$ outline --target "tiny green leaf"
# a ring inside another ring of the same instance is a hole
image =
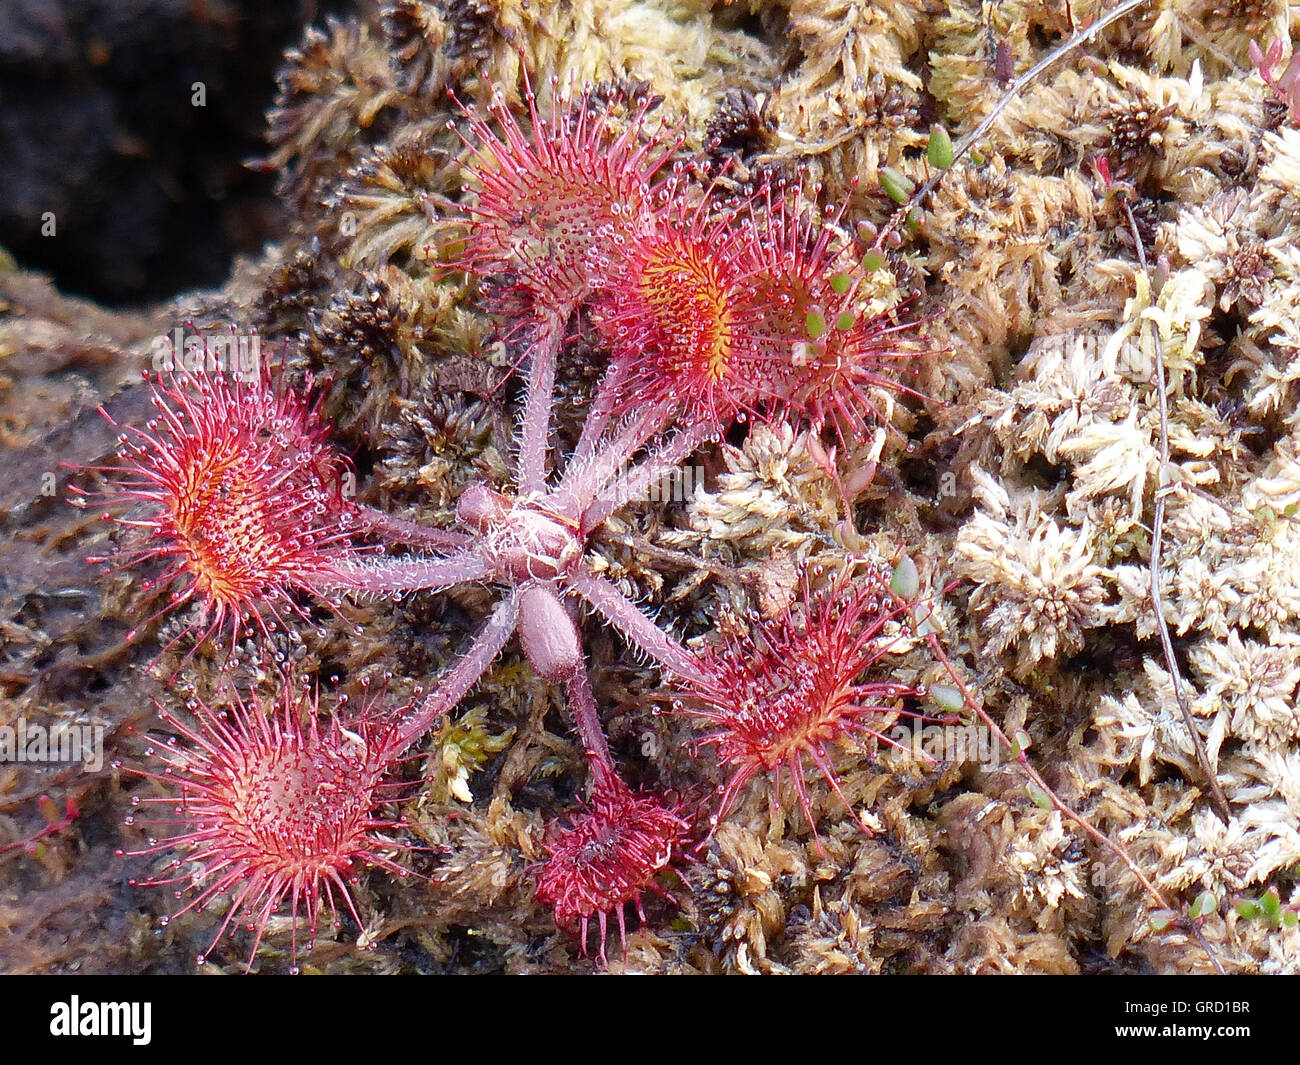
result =
[[[1026,783],[1026,792],[1034,805],[1042,809],[1052,809],[1052,803],[1050,798],[1045,791],[1032,782]]]
[[[914,183],[905,175],[893,167],[885,167],[880,170],[879,175],[881,186],[887,195],[896,203],[903,204],[907,202],[915,188]]]
[[[1244,899],[1235,903],[1234,908],[1237,914],[1244,919],[1254,919],[1259,917],[1263,912],[1256,901],[1248,899]]]
[[[834,292],[840,295],[847,293],[851,286],[852,280],[848,274],[835,274],[829,280],[830,286]]]
[[[846,311],[840,314],[836,319],[835,324],[836,329],[842,331],[846,331],[852,328],[856,319],[852,312]]]
[[[909,556],[903,556],[896,565],[891,576],[890,587],[893,592],[904,600],[914,599],[919,592],[919,572],[914,561]]]
[[[1196,898],[1189,911],[1189,916],[1193,919],[1197,919],[1217,910],[1217,901],[1212,892],[1202,891]]]
[[[964,702],[960,689],[947,685],[932,685],[929,689],[929,693],[938,707],[946,712],[957,712],[963,708]]]
[[[864,270],[871,272],[875,272],[884,266],[886,260],[882,254],[873,250],[865,253],[862,258],[861,262]]]
[[[949,134],[941,124],[936,123],[931,126],[929,140],[927,148],[927,158],[930,164],[940,169],[946,169],[954,163],[954,148]]]
[[[1271,889],[1258,899],[1258,904],[1261,909],[1268,917],[1272,918],[1276,917],[1280,909],[1280,899],[1275,888],[1269,888]]]
[[[825,334],[827,330],[827,322],[824,314],[818,311],[809,311],[806,317],[806,330],[807,334],[811,339],[816,340]]]

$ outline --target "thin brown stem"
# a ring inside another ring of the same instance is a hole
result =
[[[1112,840],[1061,798],[1029,761],[1024,749],[1012,741],[970,692],[969,688],[942,647],[936,633],[932,631],[923,634],[932,652],[961,694],[964,706],[1013,754],[1021,771],[1056,810],[1075,824],[1091,838],[1116,856],[1134,876],[1147,894],[1161,910],[1175,912],[1161,893],[1121,845]],[[1206,952],[1214,968],[1221,975],[1224,971],[1215,953],[1194,922],[1180,918],[1181,927],[1191,932]]]
[[[654,543],[645,536],[638,534],[611,534],[606,526],[595,533],[594,538],[600,542],[626,547],[636,552],[639,556],[686,571],[704,571],[713,577],[733,581],[742,580],[747,576],[738,569],[684,551],[663,547]]]
[[[1166,493],[1171,486],[1169,471],[1168,396],[1161,340],[1158,328],[1152,332],[1155,367],[1155,387],[1158,404],[1159,428],[1159,469],[1151,532],[1150,571],[1150,594],[1154,617],[1173,691],[1194,749],[1198,765],[1208,787],[1215,812],[1226,825],[1230,822],[1231,812],[1227,799],[1219,783],[1191,710],[1165,616],[1161,590],[1161,568],[1162,536]],[[1120,201],[1134,241],[1139,266],[1144,273],[1149,273],[1145,251],[1130,204],[1125,200]]]
[[[1089,41],[1107,26],[1147,3],[1149,0],[1125,0],[1116,8],[1064,42],[1041,60],[1026,73],[1014,81],[981,122],[954,145],[953,162],[946,168],[935,171],[898,209],[882,229],[875,242],[876,248],[883,247],[888,235],[897,229],[914,208],[924,203],[951,169],[988,131],[1002,112],[1019,94],[1059,60]]]

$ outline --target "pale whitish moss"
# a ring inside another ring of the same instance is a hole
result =
[[[1078,530],[1054,522],[1043,510],[1053,502],[1041,493],[1024,493],[1014,503],[1004,489],[979,469],[973,471],[979,508],[959,534],[955,544],[958,572],[976,584],[969,603],[980,623],[988,651],[995,656],[1014,649],[1019,673],[1026,674],[1042,660],[1075,653],[1083,647],[1084,630],[1104,624],[1107,595],[1100,568],[1092,561],[1091,526],[1085,521]]]

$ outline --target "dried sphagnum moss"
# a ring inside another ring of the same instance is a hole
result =
[[[884,304],[921,283],[940,356],[922,360],[916,384],[932,401],[905,400],[893,419],[920,446],[909,456],[893,433],[855,448],[844,475],[879,460],[876,483],[853,489],[853,523],[806,435],[763,425],[698,458],[708,477],[692,500],[629,507],[596,550],[602,566],[677,633],[704,639],[728,610],[771,615],[788,602],[804,562],[836,570],[855,552],[916,558],[929,594],[961,576],[935,617],[943,642],[996,718],[1033,736],[1030,758],[1175,901],[1217,894],[1203,932],[1230,971],[1297,971],[1297,933],[1238,918],[1228,900],[1275,886],[1294,903],[1300,848],[1300,416],[1300,133],[1282,126],[1245,54],[1288,10],[1281,0],[1155,0],[1108,31],[1085,60],[1060,63],[1006,111],[977,152],[955,166],[877,279]],[[653,116],[707,155],[706,171],[743,187],[766,174],[822,186],[822,204],[851,200],[843,227],[881,223],[893,206],[877,189],[881,165],[922,179],[928,122],[939,119],[956,135],[978,123],[1002,92],[990,43],[1002,42],[1020,73],[1069,32],[1064,5],[1042,0],[752,1],[745,5],[635,0],[402,0],[385,4],[374,27],[339,21],[309,32],[285,64],[270,154],[296,228],[213,302],[244,309],[269,340],[295,339],[293,361],[329,376],[328,406],[346,444],[366,453],[365,500],[432,522],[450,522],[459,489],[480,477],[500,482],[511,430],[509,351],[474,303],[470,280],[438,270],[464,147],[445,124],[460,114],[445,90],[481,107],[494,87],[517,105],[525,66],[546,111],[554,89],[623,79],[663,98]],[[1187,933],[1150,927],[1151,900],[1116,859],[1028,800],[1014,769],[924,763],[882,746],[873,759],[849,747],[833,754],[844,790],[878,833],[868,840],[819,778],[811,783],[821,851],[787,789],[774,809],[757,781],[675,888],[682,909],[652,898],[649,926],[631,935],[626,967],[647,972],[1078,972],[1105,948],[1120,966],[1203,972],[1211,963]],[[507,656],[487,677],[462,728],[483,734],[410,804],[418,878],[372,878],[362,908],[380,933],[374,968],[420,967],[419,957],[481,969],[552,972],[585,965],[529,887],[545,819],[570,806],[578,761],[559,708],[521,662]],[[384,664],[423,684],[473,628],[487,598],[468,590],[351,612],[314,653],[347,676]],[[659,678],[593,626],[593,671],[618,758],[632,776],[683,787],[719,779],[682,721],[649,715]],[[1151,330],[1159,330],[1169,371],[1171,466],[1162,572],[1166,614],[1186,672],[1192,709],[1233,810],[1226,827],[1211,812],[1155,634],[1147,573],[1158,458]],[[1139,274],[1125,218],[1092,170],[1098,154],[1133,191],[1140,238],[1163,283],[1153,290]],[[945,683],[921,641],[891,654],[898,679]],[[564,394],[581,395],[588,379],[570,365]],[[1108,4],[1074,0],[1076,24]]]

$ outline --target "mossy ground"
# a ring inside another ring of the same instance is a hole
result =
[[[1231,900],[1273,890],[1293,904],[1300,858],[1300,573],[1298,387],[1300,140],[1248,62],[1248,41],[1268,42],[1293,9],[1273,0],[1234,4],[1154,0],[1027,91],[950,175],[877,272],[883,306],[919,290],[929,350],[906,381],[927,399],[881,394],[898,428],[837,455],[846,473],[880,461],[848,513],[802,434],[758,425],[700,454],[706,488],[688,504],[633,506],[611,523],[594,550],[608,574],[688,638],[707,634],[724,608],[770,614],[785,604],[804,565],[912,555],[930,596],[961,577],[936,614],[942,640],[996,720],[1031,737],[1030,758],[1178,904],[1215,894],[1203,933],[1227,971],[1294,971],[1297,932],[1237,915]],[[431,252],[447,231],[439,198],[460,195],[450,84],[467,100],[518,90],[522,62],[549,105],[550,86],[622,79],[663,98],[656,114],[686,133],[683,157],[743,188],[769,175],[820,185],[823,204],[850,198],[844,225],[869,234],[894,208],[878,187],[882,165],[921,181],[929,123],[970,129],[1000,95],[999,52],[1021,72],[1071,32],[1063,3],[801,0],[772,3],[475,0],[473,4],[395,3],[377,18],[311,30],[285,67],[270,153],[294,227],[287,241],[236,267],[228,284],[144,314],[114,315],[63,297],[10,264],[0,276],[0,425],[5,451],[0,722],[85,720],[107,728],[106,764],[98,773],[0,765],[0,843],[39,831],[38,795],[75,798],[83,813],[72,827],[0,858],[0,966],[9,971],[192,971],[220,919],[212,912],[157,926],[178,905],[167,890],[129,888],[150,862],[113,856],[141,841],[123,822],[144,782],[108,763],[139,764],[153,711],[185,649],[154,659],[184,618],[128,647],[123,637],[141,609],[137,577],[86,565],[111,532],[69,504],[67,463],[96,465],[114,448],[99,402],[119,421],[146,419],[150,341],[192,317],[201,327],[259,329],[265,348],[329,378],[328,408],[370,503],[445,525],[465,484],[502,477],[511,434],[510,352]],[[824,784],[813,788],[821,850],[789,794],[774,809],[757,783],[676,886],[680,912],[656,899],[629,943],[626,966],[643,971],[951,972],[1208,971],[1210,958],[1184,931],[1152,928],[1152,902],[1113,856],[1031,801],[1015,768],[966,758],[931,768],[903,751],[837,753],[842,790],[876,830],[867,840]],[[322,971],[564,971],[590,968],[531,892],[545,821],[573,807],[583,765],[559,695],[512,652],[459,709],[474,721],[408,804],[418,878],[364,877],[357,890],[373,951],[358,950],[350,923],[307,960]],[[429,683],[486,614],[492,594],[478,588],[342,608],[278,647],[330,693],[389,670],[394,701]],[[716,785],[716,767],[689,757],[690,725],[663,714],[658,678],[594,621],[586,627],[589,662],[612,747],[630,778],[683,789]],[[1198,723],[1233,810],[1225,827],[1210,810],[1160,650],[1144,580],[1158,472],[1152,330],[1168,365],[1173,481],[1164,546],[1167,615]],[[573,440],[601,352],[582,322],[561,370],[559,435]],[[1141,277],[1126,217],[1095,172],[1099,154],[1126,188],[1159,291]],[[945,678],[923,645],[898,647],[894,676],[933,684]],[[186,682],[208,689],[220,657],[204,650],[182,668]],[[268,937],[257,966],[285,969],[286,937]],[[238,936],[205,967],[242,968]],[[1105,5],[1073,3],[1076,26]],[[460,766],[472,803],[451,793]]]

